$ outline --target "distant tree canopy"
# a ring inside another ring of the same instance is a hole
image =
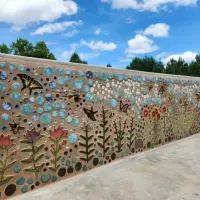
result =
[[[145,71],[149,72],[153,72],[162,73],[164,70],[164,66],[162,62],[160,62],[156,61],[153,57],[149,57],[145,56],[144,58],[137,58],[137,57],[132,60],[130,64],[126,67],[126,69],[133,70]]]
[[[85,64],[89,64],[85,61],[81,60],[80,55],[79,57],[78,53],[74,52],[71,57],[69,61],[69,62],[78,63]]]
[[[108,62],[107,67],[112,67],[110,63],[109,64]]]
[[[51,53],[47,46],[45,42],[41,41],[36,43],[35,46],[27,40],[26,39],[18,38],[15,42],[11,42],[13,43],[8,47],[7,45],[3,44],[0,45],[0,51],[1,53],[12,54],[16,55],[32,57],[43,58],[47,59],[56,60],[56,59],[53,53]]]
[[[7,54],[11,53],[11,51],[7,45],[3,43],[0,45],[0,52],[3,53]]]
[[[144,58],[134,58],[131,62],[125,69],[142,71],[151,72],[162,73],[178,75],[192,76],[196,76],[200,77],[200,55],[197,55],[194,61],[189,64],[184,61],[184,59],[180,58],[178,60],[172,59],[164,66],[164,64],[160,61],[156,61],[153,57],[149,57],[145,56]]]

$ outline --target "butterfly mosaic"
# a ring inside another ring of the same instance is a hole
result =
[[[20,134],[20,131],[25,129],[26,128],[19,125],[21,124],[14,122],[13,123],[9,123],[9,125],[11,129],[11,130],[15,136],[15,134]]]
[[[92,106],[91,109],[83,108],[84,113],[88,116],[87,117],[93,121],[96,121],[95,114],[99,111],[94,111]]]
[[[30,95],[31,95],[33,90],[39,89],[43,89],[43,86],[37,81],[33,78],[25,74],[17,74],[17,76],[21,79],[23,86],[21,90],[22,91],[26,89],[27,87],[29,90]]]
[[[129,104],[123,104],[122,100],[121,102],[120,100],[120,111],[123,112],[127,114],[128,110],[130,106]]]

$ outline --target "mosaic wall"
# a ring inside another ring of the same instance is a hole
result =
[[[200,114],[200,83],[198,79],[181,77],[178,79],[168,76],[160,78],[154,74],[146,76],[140,73],[90,67],[62,65],[54,62],[46,64],[38,61],[26,61],[14,59],[0,58],[0,198],[5,199],[15,195],[28,192],[53,182],[70,177],[78,173],[92,169],[96,167],[110,163],[117,159],[155,147],[199,132]]]

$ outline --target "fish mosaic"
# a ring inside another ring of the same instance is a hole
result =
[[[106,69],[88,66],[64,64],[48,61],[42,62],[36,59],[33,61],[28,59],[8,58],[0,57],[0,66],[0,198],[4,199],[30,191],[55,182],[112,162],[118,159],[144,151],[148,149],[174,141],[199,132],[200,128],[200,79],[190,77],[172,76],[122,70]]]

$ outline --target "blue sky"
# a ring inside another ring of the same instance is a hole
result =
[[[191,62],[200,51],[200,9],[198,0],[66,0],[34,0],[30,1],[24,0],[0,0],[1,5],[0,12],[0,43],[5,43],[9,45],[19,37],[27,39],[34,43],[38,41],[45,41],[50,49],[59,61],[68,61],[71,54],[75,51],[79,53],[82,59],[86,60],[90,64],[104,66],[109,62],[113,67],[122,68],[129,64],[131,59],[135,57],[152,56],[166,63],[172,57],[176,59],[181,55],[187,62]]]

